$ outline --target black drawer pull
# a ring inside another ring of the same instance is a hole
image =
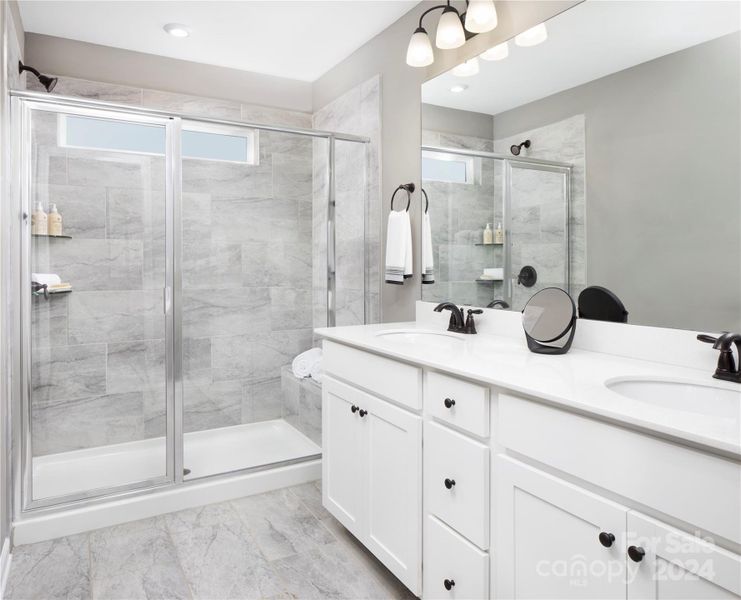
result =
[[[449,398],[445,398],[444,401],[444,403],[445,407],[449,409],[453,407],[456,403],[454,399]]]
[[[451,579],[445,579],[443,583],[446,590],[450,591],[455,585],[455,581]]]
[[[366,410],[362,409],[360,409],[359,412],[360,417],[364,417],[367,413],[368,414]]]
[[[351,407],[351,411],[352,413],[356,413],[359,409],[359,407],[355,405],[352,405]]]
[[[445,487],[449,490],[453,488],[456,484],[455,480],[449,478],[445,478],[444,483]]]
[[[645,551],[642,547],[630,546],[628,549],[628,556],[635,562],[641,562],[645,555]]]
[[[615,538],[614,534],[606,532],[600,532],[598,537],[600,542],[603,547],[609,548],[614,544]]]

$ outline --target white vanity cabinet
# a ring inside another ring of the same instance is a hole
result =
[[[323,383],[323,505],[415,594],[421,595],[422,492],[422,421],[420,416],[330,376],[325,376]]]

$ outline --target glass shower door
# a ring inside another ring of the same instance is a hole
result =
[[[170,307],[172,268],[170,257],[172,190],[168,180],[172,120],[18,100],[13,108],[21,113],[21,191],[24,215],[22,226],[22,303],[27,307],[23,325],[24,352],[23,437],[24,505],[31,508],[65,500],[89,497],[118,490],[149,486],[172,480],[172,405],[172,317]],[[54,221],[61,215],[61,230]]]

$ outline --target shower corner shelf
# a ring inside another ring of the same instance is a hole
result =
[[[475,279],[476,284],[477,283],[484,284],[490,284],[499,283],[503,281],[503,279],[490,279],[479,278]]]
[[[42,234],[32,233],[31,235],[34,237],[49,238],[70,239],[72,239],[72,236],[63,234],[63,235]]]
[[[476,243],[473,245],[478,246],[503,246],[503,243]]]

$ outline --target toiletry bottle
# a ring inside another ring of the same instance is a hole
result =
[[[52,203],[51,206],[50,211],[48,215],[48,235],[53,236],[62,236],[62,218],[57,209],[56,204]]]
[[[48,217],[44,210],[40,201],[39,201],[34,209],[32,213],[31,222],[32,233],[38,235],[47,235],[48,231]]]
[[[492,244],[493,242],[493,232],[491,228],[491,223],[487,223],[485,228],[483,232],[483,244]]]
[[[502,244],[504,241],[504,234],[501,223],[502,222],[498,223],[497,228],[494,233],[494,243],[498,244]]]

